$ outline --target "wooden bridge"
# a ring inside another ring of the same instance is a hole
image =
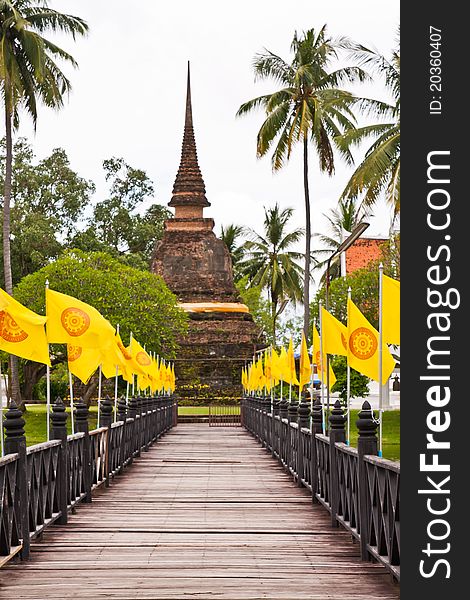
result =
[[[397,566],[384,567],[386,560],[361,560],[361,536],[349,530],[339,502],[337,513],[347,526],[332,527],[332,512],[322,491],[313,503],[311,477],[305,478],[307,453],[302,453],[308,430],[276,413],[263,401],[246,401],[241,413],[246,428],[209,427],[205,424],[175,424],[175,404],[169,400],[148,402],[142,407],[132,399],[127,415],[121,402],[119,422],[112,424],[103,415],[108,426],[88,433],[84,417],[87,407],[79,406],[77,424],[83,431],[65,439],[58,418],[64,415],[60,404],[55,406],[53,433],[62,441],[43,444],[25,452],[21,446],[0,461],[0,488],[3,492],[0,553],[10,558],[0,570],[0,597],[8,600],[58,598],[162,599],[205,598],[247,599],[372,600],[398,598]],[[6,419],[7,451],[18,441],[18,411],[11,409]],[[26,461],[29,492],[27,511],[21,510],[21,494],[28,493],[21,475],[21,459]],[[28,561],[28,543],[21,539],[22,526],[29,528],[31,544]],[[320,485],[315,490],[326,484],[320,469],[316,470]],[[282,428],[287,424],[290,440],[285,439]],[[335,483],[329,480],[330,499]],[[300,478],[295,474],[294,463],[299,467]],[[325,455],[321,458],[331,474]]]

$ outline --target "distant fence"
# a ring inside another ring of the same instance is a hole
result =
[[[211,404],[209,407],[209,427],[241,427],[241,409],[240,404],[236,405],[227,405]]]
[[[329,417],[329,436],[322,434],[322,408],[320,400],[316,400],[311,413],[309,404],[274,400],[271,406],[271,399],[247,397],[242,400],[242,423],[282,465],[293,477],[299,486],[304,486],[311,492],[313,501],[322,504],[330,513],[332,526],[342,525],[359,542],[362,560],[375,559],[383,564],[396,580],[400,580],[400,515],[399,506],[400,484],[400,463],[377,457],[377,427],[369,402],[364,402],[356,423],[359,433],[357,449],[346,445],[345,428],[346,417],[338,400]]]
[[[69,511],[79,503],[92,501],[92,491],[99,486],[109,486],[110,479],[117,475],[154,442],[177,423],[177,404],[174,399],[166,397],[138,397],[130,399],[128,403],[122,398],[118,404],[117,422],[112,423],[113,407],[109,399],[102,400],[100,419],[102,427],[92,431],[88,430],[88,407],[82,402],[76,402],[75,417],[77,433],[67,436],[66,425],[68,416],[60,399],[52,406],[51,423],[51,441],[27,447],[24,432],[24,421],[21,411],[13,404],[6,413],[4,422],[6,455],[0,458],[0,534],[0,566],[20,552],[22,559],[29,558],[30,542],[53,523],[66,524]]]

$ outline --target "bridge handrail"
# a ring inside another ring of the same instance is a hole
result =
[[[52,407],[51,422],[53,439],[27,448],[21,411],[13,404],[6,413],[4,422],[6,455],[0,458],[0,480],[3,484],[4,499],[0,507],[0,566],[19,553],[23,559],[29,558],[30,542],[54,523],[67,524],[69,512],[82,502],[92,502],[92,490],[103,485],[108,487],[111,481],[164,434],[177,424],[177,401],[174,397],[131,398],[128,404],[121,399],[116,422],[112,422],[113,407],[109,401],[103,400],[101,408],[101,427],[90,431],[88,425],[88,408],[81,402],[77,403],[75,412],[77,432],[67,436],[66,423],[67,417],[63,403],[59,400]]]
[[[299,404],[259,397],[245,397],[242,403],[242,424],[280,463],[299,485],[305,487],[311,492],[313,501],[322,504],[329,512],[333,528],[341,525],[359,541],[363,560],[375,559],[384,565],[394,578],[400,580],[399,510],[400,463],[377,457],[377,446],[376,426],[369,403],[364,403],[357,422],[359,433],[357,449],[345,444],[345,425],[346,417],[338,401],[330,414],[328,436],[322,433],[323,426],[322,407],[319,399],[315,402],[311,413],[309,403],[304,401]]]

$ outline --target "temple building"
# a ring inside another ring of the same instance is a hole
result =
[[[181,307],[189,314],[189,327],[187,335],[179,341],[180,349],[175,362],[178,395],[183,398],[241,397],[241,367],[252,358],[255,350],[266,345],[246,305],[242,303],[234,284],[231,258],[225,243],[213,234],[214,222],[212,218],[204,216],[204,209],[211,205],[206,197],[205,184],[199,167],[193,125],[189,65],[188,66],[187,93],[184,132],[180,165],[175,180],[172,197],[168,205],[176,210],[174,218],[165,221],[163,237],[155,246],[151,270],[162,277],[172,292],[176,295]]]

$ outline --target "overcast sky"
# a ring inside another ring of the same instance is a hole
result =
[[[166,204],[169,200],[180,157],[185,103],[186,61],[191,60],[193,114],[199,160],[211,206],[205,213],[215,219],[217,233],[221,224],[237,223],[261,229],[264,207],[276,202],[297,209],[293,225],[301,226],[304,218],[301,156],[297,151],[284,171],[273,175],[269,158],[258,160],[255,155],[256,134],[262,121],[261,112],[236,120],[235,114],[241,102],[277,88],[275,83],[255,83],[251,66],[254,55],[266,48],[288,59],[290,42],[295,31],[321,27],[326,22],[332,35],[346,35],[366,45],[375,47],[387,56],[395,46],[399,21],[399,2],[333,0],[329,2],[264,0],[174,0],[170,2],[151,0],[50,0],[53,8],[83,17],[91,27],[89,36],[76,42],[54,37],[76,57],[80,69],[70,72],[74,90],[61,113],[41,109],[35,137],[24,117],[20,133],[32,139],[37,156],[41,158],[56,147],[65,147],[74,169],[98,185],[97,199],[105,194],[101,163],[110,156],[122,156],[132,166],[144,169],[155,183],[155,201]],[[324,230],[323,213],[335,205],[351,171],[339,163],[333,179],[321,174],[311,165],[312,231]],[[377,207],[368,234],[387,234],[391,213],[382,205]],[[378,83],[363,89],[363,94],[385,99],[383,86]]]

